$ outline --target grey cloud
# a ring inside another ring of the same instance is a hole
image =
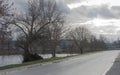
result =
[[[115,14],[114,13],[109,7],[108,5],[103,5],[99,6],[82,6],[78,8],[72,10],[77,12],[81,15],[84,15],[86,17],[91,18],[89,19],[100,18],[107,19],[116,18]]]
[[[117,40],[118,36],[119,38],[119,33],[120,31],[115,29],[119,28],[120,27],[116,25],[112,25],[98,26],[94,26],[94,25],[91,27],[88,28],[93,32],[95,36],[98,36],[102,34],[103,35],[106,37],[108,38],[106,39],[109,39],[111,41]],[[102,32],[101,33],[101,31],[102,31]]]
[[[76,19],[76,22],[80,21],[84,21],[91,20],[95,18],[111,19],[118,18],[116,19],[120,18],[120,6],[114,6],[110,8],[109,7],[108,5],[104,5],[96,6],[95,5],[91,6],[86,6],[84,5],[70,11],[70,10],[67,5],[67,4],[71,3],[75,3],[83,1],[86,1],[84,0],[55,0],[57,1],[60,8],[63,12],[67,12],[68,13],[69,11],[70,15],[69,13],[69,18],[67,18],[75,21]],[[23,4],[29,0],[11,0],[15,2],[15,5],[19,8],[17,9],[24,10],[25,10],[25,4]]]
[[[112,25],[106,25],[108,26],[103,26],[95,27],[95,30],[102,30],[107,33],[116,33],[116,30],[114,30],[118,28],[118,26]]]
[[[94,6],[96,5],[91,6],[83,5],[70,11],[70,15],[69,13],[67,20],[72,23],[82,23],[80,22],[84,23],[90,20],[92,20],[96,18],[107,19],[120,19],[120,6],[115,6],[111,7],[108,5],[104,5],[106,4],[102,5],[96,6],[98,5]]]
[[[111,8],[112,10],[116,10],[120,11],[120,6],[112,6]]]
[[[30,0],[12,0],[10,1],[14,2],[15,9],[16,7],[18,11],[25,11],[27,6],[27,2]],[[64,0],[56,0],[57,4],[59,6],[60,10],[61,10],[66,13],[67,11],[67,13],[71,11],[70,10],[67,5],[65,1],[64,3]],[[52,0],[54,1],[56,1],[54,0]],[[46,0],[46,1],[47,1],[48,0]]]
[[[66,13],[69,13],[70,11],[70,9],[67,5],[63,0],[59,1],[61,0],[57,0],[57,5],[59,6],[60,10]]]
[[[68,4],[81,2],[86,0],[62,0]]]
[[[16,8],[18,12],[21,11],[25,11],[27,6],[26,7],[26,3],[29,1],[27,0],[12,0],[10,1],[14,3],[14,8]]]
[[[111,9],[114,13],[115,15],[116,13],[116,17],[119,18],[120,18],[120,6],[112,6]]]

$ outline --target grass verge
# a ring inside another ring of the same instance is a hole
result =
[[[36,64],[41,63],[49,62],[57,60],[66,59],[64,58],[74,57],[72,56],[68,56],[64,57],[61,57],[49,58],[43,60],[39,60],[35,61],[27,62],[20,64],[16,64],[4,66],[0,67],[0,70],[6,70],[7,69],[20,67],[25,66]],[[75,54],[74,56],[76,56]]]
[[[76,56],[83,55],[87,55],[93,53],[91,54],[95,53],[100,52],[102,51],[96,51],[92,52],[88,52],[83,54],[74,55],[63,57],[62,57],[48,58],[43,60],[39,60],[35,61],[27,62],[20,64],[16,64],[4,66],[0,67],[0,70],[4,70],[8,69],[21,67],[35,64],[41,63],[50,62],[63,59]]]

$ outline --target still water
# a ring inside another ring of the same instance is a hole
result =
[[[3,55],[1,56],[0,57],[0,66],[10,65],[11,64],[18,64],[22,63],[23,59],[22,55]]]

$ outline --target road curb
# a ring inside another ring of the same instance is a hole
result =
[[[108,73],[107,71],[105,75],[120,75],[120,53],[115,60],[112,66],[108,71]]]

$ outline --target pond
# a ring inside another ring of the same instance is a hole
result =
[[[18,64],[22,63],[23,59],[22,55],[3,55],[1,56],[0,57],[0,66],[10,65],[11,64]]]

